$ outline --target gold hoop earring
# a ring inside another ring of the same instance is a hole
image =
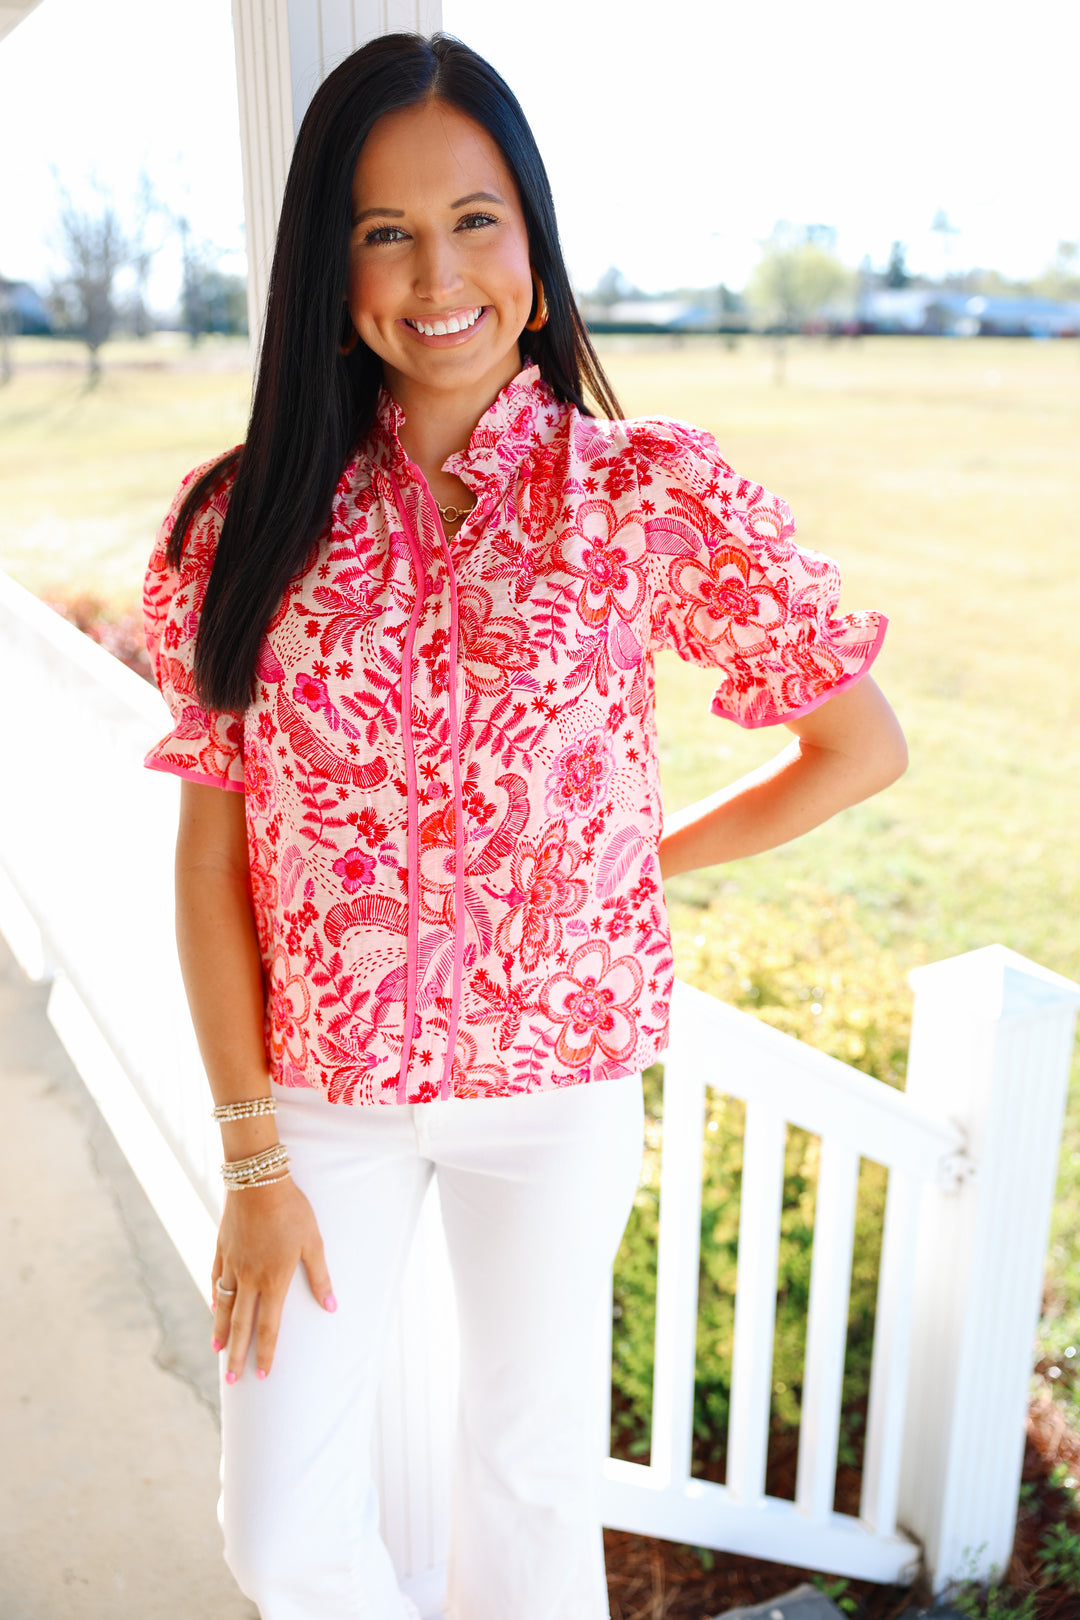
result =
[[[534,316],[526,323],[525,329],[532,332],[539,332],[546,324],[550,316],[543,284],[534,269],[531,273],[534,286],[536,307]]]
[[[348,333],[352,334],[338,344],[338,352],[343,357],[348,357],[353,351],[359,341],[359,334],[353,323],[347,307],[344,307],[344,319]]]

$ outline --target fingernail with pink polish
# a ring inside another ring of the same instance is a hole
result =
[[[267,1375],[266,1369],[258,1368],[257,1371],[257,1377],[260,1381],[266,1379]]]
[[[324,1298],[323,1304],[326,1311],[333,1314],[337,1309],[337,1301],[332,1292]]]
[[[236,1372],[230,1369],[225,1373],[225,1382],[230,1385],[234,1384],[236,1381],[238,1376]]]
[[[215,1353],[219,1353],[224,1347],[222,1343],[214,1336],[211,1341],[212,1349]]]

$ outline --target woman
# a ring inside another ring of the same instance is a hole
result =
[[[866,671],[885,627],[878,614],[836,615],[839,575],[830,560],[795,548],[785,505],[728,469],[709,435],[671,420],[624,422],[573,304],[543,167],[518,104],[490,66],[453,39],[379,38],[343,63],[316,94],[300,132],[282,210],[257,389],[246,444],[188,479],[163,529],[146,584],[149,639],[177,725],[147,762],[184,777],[177,861],[178,943],[190,1005],[222,1127],[227,1194],[214,1269],[214,1347],[223,1351],[224,1517],[228,1563],[266,1620],[390,1619],[407,1611],[380,1538],[368,1453],[382,1340],[425,1185],[437,1174],[461,1320],[461,1394],[448,1609],[454,1620],[597,1620],[607,1612],[601,1540],[593,1500],[592,1332],[597,1304],[633,1197],[641,1152],[641,1069],[664,1048],[673,969],[660,878],[781,844],[895,779],[905,764],[900,729]],[[749,725],[787,724],[795,738],[771,765],[672,819],[662,839],[650,651],[660,645],[719,670],[714,712]]]

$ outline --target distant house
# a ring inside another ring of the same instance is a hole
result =
[[[1080,335],[1080,305],[1046,298],[973,295],[930,287],[911,287],[900,289],[883,288],[865,291],[858,302],[858,319],[861,330],[876,333],[911,333],[962,336],[994,335],[1049,338]]]
[[[1008,297],[974,296],[967,300],[963,321],[977,323],[978,333],[985,335],[1048,337],[1080,336],[1080,303],[1036,297]]]
[[[580,302],[581,311],[590,331],[601,333],[670,333],[716,332],[746,325],[743,318],[728,311],[721,311],[715,299],[706,294],[704,298],[684,297],[643,297],[622,299],[609,304],[583,298]]]
[[[7,316],[9,332],[15,335],[43,335],[52,332],[52,324],[47,310],[39,294],[30,284],[22,281],[11,281],[0,276],[0,317]]]

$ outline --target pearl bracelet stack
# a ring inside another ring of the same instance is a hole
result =
[[[246,1158],[221,1164],[221,1172],[227,1189],[240,1189],[274,1184],[290,1175],[288,1150],[282,1143],[276,1143],[271,1147]]]
[[[218,1123],[231,1122],[266,1115],[273,1115],[276,1111],[276,1100],[272,1095],[231,1103],[218,1105],[213,1109],[211,1117]]]

